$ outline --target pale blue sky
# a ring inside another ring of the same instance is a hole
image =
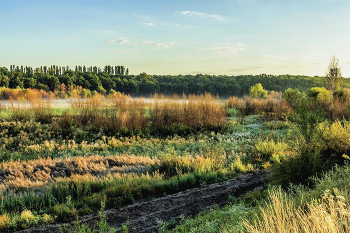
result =
[[[214,74],[290,74],[323,75],[328,65],[329,59],[333,55],[340,59],[340,64],[344,77],[350,77],[350,1],[290,1],[286,0],[274,1],[243,0],[239,1],[168,0],[150,1],[144,0],[140,1],[73,1],[56,0],[34,1],[0,0],[0,66],[8,67],[12,64],[33,66],[48,65],[68,66],[83,65],[89,66],[120,65],[127,66],[134,75],[143,72],[154,74],[195,74],[199,73]]]

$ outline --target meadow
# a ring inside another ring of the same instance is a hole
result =
[[[232,198],[230,205],[202,213],[193,219],[184,217],[180,222],[160,225],[160,232],[309,232],[326,219],[341,232],[346,232],[348,225],[348,208],[347,181],[344,177],[349,172],[348,159],[350,132],[349,113],[350,95],[347,89],[337,93],[332,104],[326,89],[311,88],[308,95],[289,88],[285,93],[271,93],[267,98],[233,97],[224,102],[210,94],[174,96],[153,95],[150,99],[135,98],[115,92],[107,96],[96,93],[90,98],[82,98],[79,94],[67,99],[67,106],[56,107],[53,100],[58,98],[54,93],[46,97],[42,91],[34,90],[23,92],[4,89],[0,96],[4,96],[4,90],[11,97],[9,103],[1,105],[0,140],[0,228],[2,232],[11,232],[52,223],[58,224],[74,220],[79,216],[88,215],[101,209],[130,204],[138,200],[157,197],[229,179],[243,173],[270,170],[268,189],[247,194],[243,199]],[[277,227],[271,231],[272,224]]]

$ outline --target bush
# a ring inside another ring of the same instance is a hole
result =
[[[319,125],[319,130],[322,136],[322,140],[325,144],[325,147],[330,150],[336,153],[343,153],[350,149],[350,125],[347,121],[343,124],[341,124],[338,120],[330,125],[323,123]]]
[[[315,88],[311,88],[308,92],[308,96],[312,98],[315,101],[321,104],[326,104],[324,105],[330,104],[332,100],[332,96],[330,91],[323,87],[313,87]]]
[[[297,89],[288,88],[285,92],[282,97],[290,104],[292,105],[293,104],[297,102],[297,100],[303,97],[303,93],[302,93]]]
[[[9,221],[9,217],[5,214],[4,215],[0,215],[0,230],[3,230],[7,228],[7,225]]]
[[[286,156],[280,157],[280,163],[274,163],[272,166],[271,184],[277,185],[281,185],[283,188],[287,188],[291,183],[296,185],[300,184],[308,186],[312,186],[314,184],[314,180],[310,177],[320,175],[325,171],[332,169],[332,165],[322,160],[320,155],[315,151],[305,152],[302,154],[295,156]]]
[[[265,90],[264,89],[262,85],[260,84],[262,83],[258,83],[250,87],[249,92],[249,96],[253,98],[265,98],[266,100],[267,96],[267,91]]]
[[[273,155],[277,156],[283,153],[287,148],[287,144],[286,144],[282,142],[275,142],[272,140],[268,140],[266,141],[260,141],[257,143],[255,145],[254,153],[256,158],[257,157],[260,158],[266,161],[268,161]]]

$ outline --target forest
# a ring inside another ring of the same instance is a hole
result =
[[[96,91],[101,94],[108,94],[112,91],[116,91],[135,96],[147,95],[156,93],[168,95],[196,94],[196,95],[208,93],[222,97],[237,96],[242,97],[249,94],[249,88],[256,83],[261,83],[266,90],[272,91],[283,92],[288,88],[297,89],[304,92],[313,87],[324,87],[323,77],[315,76],[314,77],[299,75],[269,75],[265,74],[255,75],[240,75],[236,76],[199,74],[195,75],[152,75],[145,73],[134,75],[129,74],[129,69],[122,66],[113,66],[107,65],[103,68],[97,67],[76,66],[74,70],[67,67],[60,67],[53,65],[49,67],[45,66],[38,68],[11,65],[9,69],[4,67],[0,69],[0,86],[7,88],[27,88],[49,91],[53,92],[59,85],[63,84],[67,87],[71,86],[75,88],[79,86],[90,91]],[[350,83],[346,78],[344,82],[344,87],[350,87]]]

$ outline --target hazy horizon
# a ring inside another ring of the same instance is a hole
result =
[[[336,55],[344,77],[350,77],[350,51],[349,47],[350,29],[350,1],[259,1],[255,0],[239,1],[171,1],[82,1],[76,0],[70,1],[60,0],[32,1],[0,0],[0,66],[20,65],[36,67],[46,65],[69,66],[73,69],[76,65],[87,66],[122,65],[130,69],[131,75],[145,72],[151,74],[209,74],[213,75],[278,74],[321,76],[325,73],[331,56]]]

